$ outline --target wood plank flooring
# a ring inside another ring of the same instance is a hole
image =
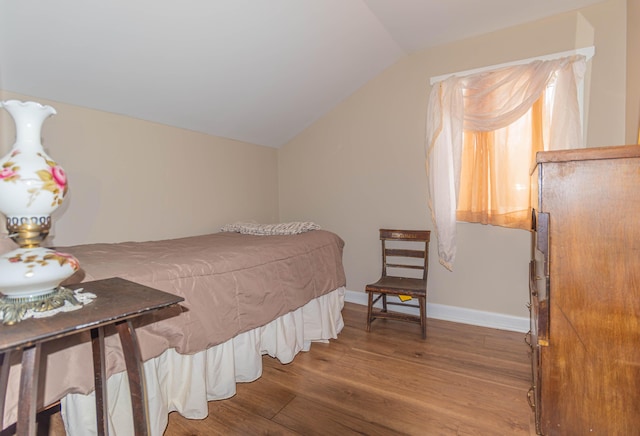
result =
[[[300,353],[291,364],[284,365],[269,356],[263,357],[263,376],[255,382],[238,384],[237,393],[232,399],[209,402],[209,416],[202,420],[188,420],[173,412],[164,436],[237,435],[337,435],[428,435],[535,435],[533,415],[525,398],[530,385],[530,365],[523,334],[428,319],[427,340],[420,340],[420,325],[388,320],[374,320],[371,334],[365,331],[366,307],[347,303],[343,312],[345,327],[338,339],[326,344],[314,343],[308,353]],[[65,435],[59,414],[54,413],[50,428],[43,427],[39,433],[54,436]],[[1,436],[13,434],[9,430]]]
[[[186,420],[175,412],[171,414],[165,436],[210,435],[528,435],[535,434],[531,412],[525,395],[530,386],[530,365],[523,334],[428,319],[427,340],[420,340],[420,325],[388,320],[378,320],[373,323],[371,334],[365,331],[366,307],[347,303],[344,310],[345,327],[338,339],[326,344],[313,344],[310,352],[299,354],[292,363],[285,365],[267,356],[263,357],[263,376],[255,382],[237,385],[237,394],[232,399],[209,402],[209,416],[203,420]]]

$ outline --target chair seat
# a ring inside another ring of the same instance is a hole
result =
[[[414,297],[426,296],[426,280],[420,279],[388,276],[382,278],[374,283],[366,285],[365,291],[370,292],[379,292],[383,291],[388,294],[399,295],[408,295]]]

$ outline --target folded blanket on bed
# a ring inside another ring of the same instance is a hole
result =
[[[294,222],[274,224],[262,224],[237,222],[237,223],[225,225],[219,230],[223,232],[235,232],[243,234],[260,235],[292,235],[314,230],[320,229],[320,226],[312,222]]]

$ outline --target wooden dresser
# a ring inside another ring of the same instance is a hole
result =
[[[537,164],[532,172],[533,217],[532,258],[530,265],[531,345],[533,387],[529,392],[529,400],[535,412],[537,432],[546,435],[640,435],[640,146],[617,146],[537,153]]]

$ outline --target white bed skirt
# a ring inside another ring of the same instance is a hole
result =
[[[178,411],[182,416],[192,419],[204,419],[208,413],[207,401],[231,398],[236,392],[236,382],[252,382],[262,375],[262,355],[267,354],[285,363],[290,363],[298,352],[310,350],[311,342],[326,341],[337,338],[344,325],[341,312],[343,308],[345,291],[344,287],[310,301],[304,306],[263,326],[241,334],[226,342],[193,355],[180,355],[173,349],[169,349],[159,356],[143,363],[147,392],[151,436],[161,436],[167,427],[169,412]],[[108,419],[110,436],[127,436],[133,434],[131,406],[126,372],[122,372],[109,377],[107,385],[109,414]],[[71,436],[96,435],[95,394],[86,395],[71,393],[61,400],[62,414],[67,434]]]

